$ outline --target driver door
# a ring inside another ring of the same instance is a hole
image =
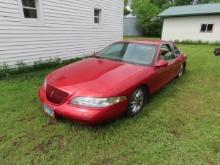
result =
[[[163,87],[174,78],[173,77],[172,71],[174,67],[175,63],[175,57],[173,52],[169,44],[164,44],[160,46],[159,55],[158,53],[157,63],[160,60],[165,60],[169,63],[168,64],[166,67],[156,68],[156,74],[153,78],[151,82],[153,89],[152,93],[157,91],[161,88]]]

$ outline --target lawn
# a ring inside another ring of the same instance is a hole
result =
[[[149,105],[145,107],[144,111],[134,118],[124,118],[100,127],[90,127],[63,120],[56,123],[50,121],[49,117],[45,115],[37,96],[38,89],[45,77],[51,70],[46,70],[14,76],[0,81],[0,164],[84,164],[104,165],[121,164],[188,164],[198,165],[205,164],[215,165],[220,164],[220,57],[214,56],[212,52],[215,46],[205,45],[180,45],[178,46],[188,54],[188,62],[187,71],[183,78],[175,80],[160,92],[153,96]]]

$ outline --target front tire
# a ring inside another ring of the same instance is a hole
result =
[[[143,87],[139,87],[141,88],[136,89],[133,93],[130,99],[128,107],[126,113],[127,116],[132,117],[134,116],[143,110],[143,108],[146,102],[148,102],[149,96],[148,98],[148,94],[145,88]]]

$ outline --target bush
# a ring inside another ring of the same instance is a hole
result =
[[[199,40],[195,41],[191,40],[185,40],[179,41],[181,40],[176,40],[173,42],[180,44],[186,44],[193,45],[191,44],[205,45],[218,45],[219,47],[220,43],[220,42],[216,41],[216,42],[203,41]]]
[[[144,35],[149,37],[150,36],[155,36],[153,37],[159,36],[161,35],[162,27],[162,19],[158,18],[157,15],[159,14],[160,10],[157,6],[149,1],[145,0],[133,0],[132,3],[133,14],[137,16],[137,26],[142,32],[143,30]]]
[[[4,77],[8,77],[10,74],[10,70],[8,66],[9,65],[3,64],[0,69],[0,78]]]
[[[4,65],[0,66],[0,79],[6,78],[12,75],[24,73],[28,73],[33,71],[37,71],[45,69],[58,67],[62,66],[78,61],[82,59],[83,58],[77,58],[65,60],[62,60],[59,58],[55,59],[51,59],[46,61],[38,60],[40,61],[35,61],[33,65],[28,65],[21,61],[17,63],[15,68],[11,68],[6,64],[2,64]]]
[[[58,59],[52,60],[52,59],[44,61],[41,60],[34,62],[33,66],[33,70],[37,71],[40,70],[44,69],[49,68],[55,67],[60,65],[62,62],[60,58],[56,58]]]

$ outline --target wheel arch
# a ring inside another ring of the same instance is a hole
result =
[[[146,92],[149,96],[150,94],[150,89],[148,85],[147,84],[143,84],[139,86],[142,87],[146,90]]]

